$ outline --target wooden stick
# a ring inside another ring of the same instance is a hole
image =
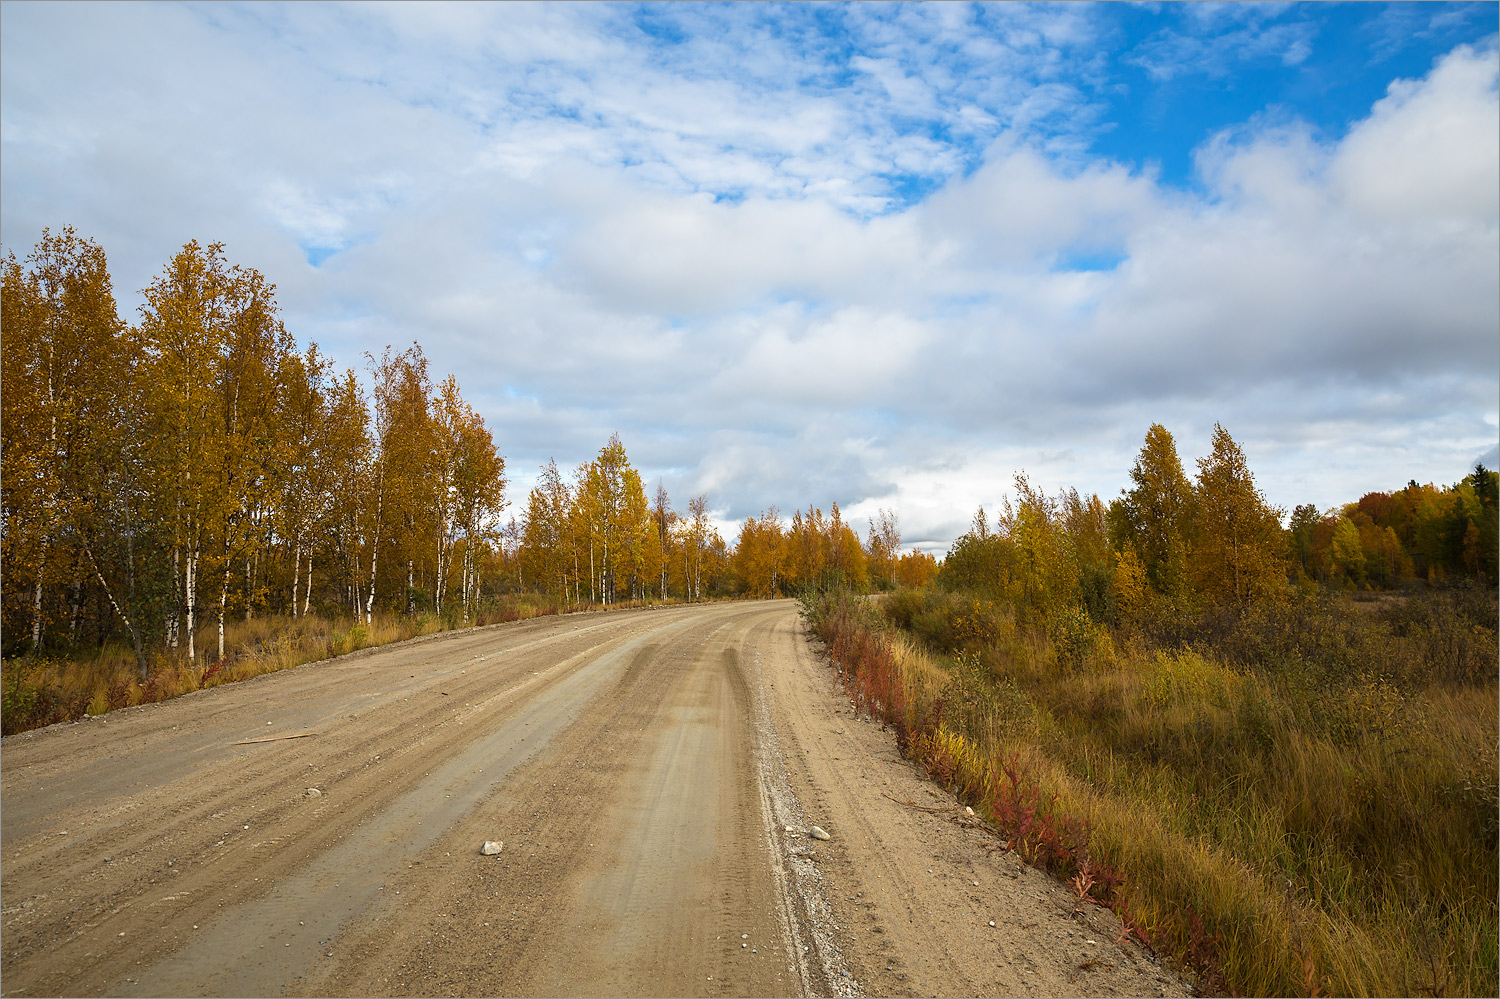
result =
[[[245,740],[233,743],[231,745],[243,745],[281,741],[304,738],[317,735],[316,731],[290,735],[277,736]]]
[[[911,800],[902,801],[898,799],[886,792],[882,792],[883,796],[903,806],[936,814],[947,814],[953,809],[945,808],[936,808],[917,804]]]

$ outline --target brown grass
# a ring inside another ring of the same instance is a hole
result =
[[[1330,659],[1343,664],[1350,649],[1380,648],[1385,672],[1322,670],[1316,654],[1272,669],[1247,668],[1214,650],[1244,648],[1246,636],[1226,633],[1222,646],[1167,648],[1072,620],[1024,628],[1007,608],[936,594],[889,600],[885,617],[950,645],[947,654],[928,653],[869,610],[832,599],[811,612],[844,676],[874,709],[902,690],[899,715],[876,712],[896,724],[906,752],[1017,838],[1027,858],[1067,879],[1089,873],[1089,896],[1110,905],[1159,948],[1197,973],[1201,990],[1254,994],[1497,994],[1497,688],[1493,675],[1477,677],[1468,664],[1494,648],[1493,625],[1449,621],[1443,609],[1404,608],[1388,633],[1365,634],[1382,623],[1354,608],[1324,608],[1349,617],[1304,623]],[[1450,631],[1416,626],[1430,618],[1468,629],[1458,650]]]

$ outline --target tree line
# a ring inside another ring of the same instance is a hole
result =
[[[1188,479],[1171,433],[1154,423],[1129,473],[1131,485],[1110,502],[1069,489],[1052,498],[1034,487],[1023,472],[1015,478],[1016,502],[1004,501],[993,528],[983,507],[943,560],[939,577],[946,588],[988,593],[1034,612],[1076,608],[1109,623],[1173,621],[1219,609],[1241,609],[1279,594],[1291,583],[1317,581],[1343,588],[1375,588],[1468,579],[1495,584],[1497,569],[1497,473],[1480,466],[1452,487],[1411,484],[1397,493],[1373,492],[1341,508],[1320,513],[1313,504],[1296,506],[1284,527],[1285,511],[1270,504],[1256,485],[1242,449],[1222,426],[1215,425],[1209,454],[1197,460],[1197,476]]]
[[[848,587],[861,591],[924,584],[936,575],[937,560],[921,551],[902,554],[897,516],[884,509],[877,514],[863,543],[833,502],[829,516],[816,506],[794,512],[788,523],[774,506],[755,517],[746,518],[733,545],[727,544],[710,518],[707,495],[691,498],[686,515],[675,512],[661,483],[648,502],[640,475],[632,467],[617,434],[589,461],[579,465],[567,482],[553,460],[542,468],[537,486],[530,491],[522,524],[508,528],[518,540],[515,563],[520,584],[578,602],[613,603],[620,599],[666,599],[677,596],[693,600],[724,596],[780,597],[815,589]]]
[[[257,270],[229,263],[222,244],[187,243],[145,289],[137,323],[120,319],[103,248],[69,228],[44,236],[23,261],[7,253],[0,296],[4,344],[0,391],[0,556],[4,563],[0,608],[5,658],[51,650],[69,654],[117,640],[130,645],[143,679],[154,656],[224,658],[226,622],[260,615],[343,616],[370,623],[375,614],[434,614],[457,626],[474,620],[479,602],[517,591],[547,593],[563,604],[785,595],[810,587],[884,587],[925,582],[937,572],[931,555],[901,554],[896,517],[883,510],[863,544],[839,513],[810,506],[784,524],[775,508],[747,520],[733,545],[720,536],[704,494],[677,511],[660,483],[649,497],[617,434],[568,477],[549,461],[519,514],[505,522],[507,462],[452,375],[434,382],[420,345],[366,355],[365,378],[337,367],[313,343],[301,351],[281,320],[273,286]]]

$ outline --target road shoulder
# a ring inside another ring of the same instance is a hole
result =
[[[828,842],[813,840],[797,829],[780,844],[795,863],[816,866],[828,909],[819,920],[847,975],[834,981],[840,994],[901,995],[1188,995],[1190,988],[1138,944],[1120,940],[1119,920],[1105,908],[1078,901],[1064,885],[1024,864],[991,833],[975,826],[952,795],[924,778],[898,754],[894,733],[856,712],[798,617],[780,618],[772,640],[760,643],[756,691],[763,701],[790,794],[801,804],[808,825],[818,825],[832,834]]]

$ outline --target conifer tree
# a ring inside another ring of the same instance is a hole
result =
[[[1153,424],[1147,432],[1143,446],[1129,474],[1134,485],[1110,506],[1112,540],[1117,550],[1127,545],[1134,547],[1145,569],[1148,580],[1156,591],[1171,596],[1183,594],[1185,588],[1192,495],[1192,488],[1185,475],[1171,434],[1161,424]]]
[[[1216,603],[1230,603],[1242,608],[1279,590],[1285,579],[1284,543],[1280,523],[1281,511],[1270,506],[1256,486],[1241,448],[1221,425],[1215,424],[1210,455],[1199,459],[1195,500],[1195,534],[1192,555],[1192,579],[1199,594]]]

